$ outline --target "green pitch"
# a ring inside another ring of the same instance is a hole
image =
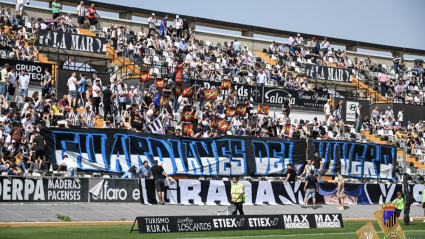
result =
[[[332,229],[313,229],[253,230],[240,231],[202,232],[178,233],[144,234],[140,234],[137,232],[129,233],[131,226],[127,225],[115,226],[91,226],[37,227],[9,228],[0,228],[0,238],[4,239],[9,238],[26,238],[37,239],[58,238],[63,239],[72,238],[83,239],[88,238],[92,239],[119,238],[201,238],[253,238],[307,238],[322,239],[339,238],[343,239],[358,238],[356,232],[361,226],[365,225],[368,221],[351,221],[349,222],[344,222],[344,228]],[[409,226],[401,225],[407,237],[425,238],[425,224],[421,221],[415,221]],[[382,239],[383,235],[377,223],[374,222],[375,228]]]

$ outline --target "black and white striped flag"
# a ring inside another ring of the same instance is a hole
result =
[[[164,134],[162,121],[163,115],[161,115],[152,122],[148,126],[148,127],[152,133],[157,134]]]

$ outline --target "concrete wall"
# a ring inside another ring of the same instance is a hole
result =
[[[251,51],[262,52],[263,48],[268,48],[272,41],[249,37],[239,36],[202,31],[197,31],[197,38],[200,40],[208,41],[216,43],[218,42],[222,43],[225,41],[229,42],[238,39],[242,46],[246,44]],[[137,32],[139,31],[141,27],[145,28],[145,32],[147,32],[147,23],[129,20],[115,18],[101,17],[99,21],[102,27],[107,27],[112,24],[117,25],[125,25],[130,30]],[[40,17],[44,19],[48,19],[52,18],[51,9],[33,6],[24,5],[24,13],[29,16]],[[375,55],[371,55],[372,59],[375,63],[385,64],[388,66],[392,65],[392,57]],[[367,54],[347,51],[350,60],[354,60],[354,56],[361,59],[365,59]],[[14,13],[15,3],[0,1],[0,6],[13,9]],[[413,64],[413,60],[405,60],[408,67],[412,67]],[[71,12],[75,22],[77,21],[77,17],[76,12]],[[87,23],[84,26],[87,30],[89,27]],[[338,46],[331,46],[338,50]],[[63,12],[63,14],[67,14],[69,12]]]

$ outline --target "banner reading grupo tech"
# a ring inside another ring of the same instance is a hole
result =
[[[84,35],[59,32],[54,32],[46,30],[40,30],[39,42],[38,42],[40,46],[50,47],[55,48],[59,47],[60,48],[66,50],[78,51],[83,52],[101,54],[106,54],[106,38],[102,38],[98,37]]]
[[[6,64],[6,63],[10,65],[10,66],[14,66],[17,72],[17,73],[21,74],[21,70],[25,70],[27,75],[29,75],[30,79],[30,81],[42,81],[45,76],[45,69],[49,69],[49,72],[52,72],[52,64],[43,63],[26,61],[18,60],[4,59],[0,59],[0,65],[2,66]]]
[[[236,137],[230,136],[205,139],[184,138],[166,135],[162,136],[115,129],[70,129],[52,128],[41,131],[47,143],[46,150],[48,157],[54,168],[61,162],[65,154],[77,163],[80,169],[85,170],[124,173],[133,165],[140,166],[146,159],[150,165],[156,160],[162,163],[165,170],[169,175],[229,176],[256,175],[283,175],[288,163],[301,164],[305,161],[306,140],[289,141],[274,139],[266,139],[251,137]]]
[[[324,167],[328,174],[336,175],[336,171],[341,171],[342,175],[361,178],[384,179],[395,179],[395,168],[397,156],[397,147],[383,144],[362,143],[346,141],[320,140],[309,140],[309,155],[313,155],[314,151],[318,151],[319,155],[324,163]]]

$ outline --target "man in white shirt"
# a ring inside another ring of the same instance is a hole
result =
[[[153,12],[151,17],[149,17],[148,22],[149,28],[148,37],[152,35],[155,33],[156,24],[158,21],[155,16],[155,12],[154,14]],[[153,34],[152,33],[153,30]]]
[[[14,100],[15,99],[15,95],[16,77],[16,71],[15,67],[11,67],[11,69],[9,73],[7,75],[8,86],[8,90],[9,96],[13,96]]]
[[[326,104],[324,105],[325,121],[326,122],[327,122],[331,114],[330,103],[330,101],[332,100],[328,99]]]
[[[290,48],[293,44],[295,40],[293,37],[293,35],[291,34],[288,40],[288,45]]]
[[[82,28],[84,24],[85,19],[86,11],[84,4],[83,0],[82,2],[81,0],[80,3],[77,7],[78,24],[78,28]]]
[[[62,163],[59,166],[57,170],[58,173],[61,169],[64,164],[67,168],[67,177],[78,177],[77,172],[77,167],[78,167],[77,163],[73,160],[67,157],[69,156],[65,155],[64,156]]]
[[[69,101],[71,105],[71,107],[76,106],[77,89],[76,87],[77,81],[76,76],[76,72],[73,72],[71,76],[68,80],[67,84],[69,92],[70,99]]]
[[[26,97],[28,97],[28,87],[30,80],[30,79],[29,75],[27,75],[25,70],[21,70],[21,75],[20,73],[18,82],[20,91],[20,95],[25,98]]]
[[[92,90],[92,96],[94,107],[95,115],[98,115],[99,113],[99,108],[101,96],[100,82],[101,83],[100,79],[94,79]]]
[[[304,41],[300,34],[297,34],[297,39],[296,40],[298,45],[301,46],[302,46]]]
[[[403,117],[404,109],[401,109],[398,113],[398,123],[399,121],[402,125],[403,121]]]
[[[264,69],[260,69],[259,73],[258,73],[256,78],[257,80],[258,86],[263,87],[267,81],[268,77],[266,73],[262,70]]]
[[[183,27],[183,21],[180,17],[179,19],[179,15],[176,15],[176,19],[174,21],[174,27],[177,31],[177,32],[176,36],[179,37],[183,37],[182,33]]]

